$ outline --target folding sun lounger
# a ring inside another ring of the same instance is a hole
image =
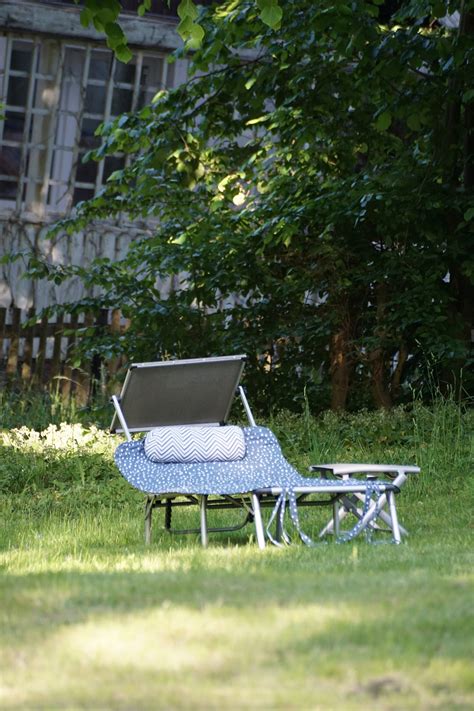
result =
[[[253,521],[258,545],[263,549],[267,538],[277,545],[290,540],[284,528],[286,509],[303,542],[312,546],[312,541],[301,529],[298,514],[299,506],[332,505],[333,516],[319,536],[334,533],[338,540],[350,540],[362,531],[371,532],[382,528],[391,533],[393,542],[400,543],[403,530],[398,524],[395,495],[406,480],[407,474],[419,471],[417,467],[399,465],[315,465],[311,468],[323,475],[318,478],[302,477],[284,458],[277,440],[269,429],[257,426],[240,381],[246,357],[240,355],[221,357],[132,364],[128,370],[120,396],[111,398],[115,408],[111,431],[125,434],[127,441],[118,446],[114,457],[118,468],[131,485],[146,494],[145,515],[145,542],[151,542],[152,510],[163,507],[165,514],[165,528],[171,533],[200,533],[203,546],[207,545],[209,532],[237,531]],[[241,524],[220,528],[208,528],[207,519],[208,510],[241,508],[245,516]],[[171,527],[173,508],[199,505],[200,525],[194,529],[176,530]],[[241,428],[226,424],[236,391],[240,395],[250,426]],[[356,522],[352,529],[343,533],[340,524],[347,513],[354,514]],[[262,522],[261,507],[273,508],[267,528]],[[133,440],[132,433],[147,433],[145,437]],[[349,475],[363,473],[367,477],[359,480]],[[379,474],[389,474],[390,480],[380,479]],[[276,531],[270,533],[274,521]]]

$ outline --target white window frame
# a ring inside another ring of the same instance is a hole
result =
[[[14,214],[37,221],[47,220],[70,213],[72,208],[75,189],[81,189],[96,194],[104,183],[105,159],[98,163],[95,182],[84,182],[76,179],[77,168],[85,147],[80,146],[83,121],[87,119],[103,122],[112,119],[112,103],[114,89],[125,89],[131,93],[131,112],[136,109],[143,91],[149,99],[162,88],[170,88],[183,80],[186,72],[186,62],[170,64],[166,61],[167,53],[143,48],[134,51],[135,74],[132,83],[116,80],[117,59],[100,43],[78,41],[68,38],[35,36],[19,33],[1,32],[0,37],[0,52],[4,48],[0,60],[0,102],[3,106],[3,112],[14,111],[25,114],[22,143],[3,140],[4,121],[0,121],[0,146],[20,148],[20,162],[16,200],[0,198],[0,214]],[[29,44],[32,51],[31,69],[29,73],[11,69],[10,62],[12,49],[16,41]],[[28,77],[28,88],[24,107],[16,107],[7,103],[9,79],[15,76]],[[105,107],[102,113],[85,112],[87,86],[103,86],[105,93]],[[99,52],[111,58],[109,77],[96,79],[90,77],[91,63]],[[141,84],[145,66],[154,68],[155,84]],[[82,59],[82,66],[75,76],[68,74],[68,66],[74,61],[73,54]],[[8,175],[0,174],[0,182],[17,180]],[[49,67],[49,71],[40,71],[42,65]],[[37,97],[42,87],[41,102]]]

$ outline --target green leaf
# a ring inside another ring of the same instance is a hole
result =
[[[93,24],[95,29],[99,32],[103,32],[104,30],[104,25],[98,17],[99,16],[94,16],[93,19]]]
[[[128,63],[132,59],[133,55],[131,51],[128,46],[124,44],[120,44],[114,48],[115,56],[116,54],[117,59],[123,63]]]
[[[96,17],[104,26],[109,23],[114,23],[118,17],[118,13],[113,10],[114,9],[108,8],[101,8],[97,13]]]
[[[80,22],[83,27],[87,28],[93,20],[93,14],[86,8],[85,8],[81,11],[80,16]]]
[[[112,42],[117,43],[122,43],[125,38],[122,28],[116,22],[106,23],[105,28],[104,28],[108,38]]]
[[[260,10],[260,17],[261,21],[272,29],[278,29],[280,28],[283,12],[277,1],[279,0],[257,0],[257,5]]]
[[[107,182],[111,182],[118,181],[122,179],[124,173],[123,170],[115,170],[117,171],[113,171],[107,179]]]
[[[420,130],[421,126],[421,123],[419,114],[413,114],[408,117],[407,122],[408,127],[413,130],[416,131]]]
[[[193,1],[194,0],[181,0],[177,9],[177,13],[181,20],[188,18],[192,20],[196,19],[198,15],[198,11]]]
[[[445,17],[447,13],[447,10],[446,3],[441,1],[442,0],[438,0],[432,4],[432,8],[431,13],[433,17],[440,18]]]
[[[153,97],[151,101],[152,105],[158,102],[168,94],[168,91],[165,89],[160,89]]]
[[[392,122],[392,116],[389,111],[385,111],[379,115],[375,123],[375,128],[380,131],[386,131],[390,126]]]
[[[270,118],[268,115],[264,115],[257,118],[251,119],[246,122],[247,127],[248,126],[258,124],[266,121]]]
[[[470,208],[464,213],[464,220],[467,222],[473,219],[474,217],[474,207]]]
[[[204,30],[200,25],[194,22],[192,17],[190,15],[182,17],[183,18],[176,29],[188,48],[193,49],[198,49],[201,45],[204,34]]]
[[[205,34],[203,29],[201,25],[197,24],[193,24],[193,25],[186,42],[187,47],[195,50],[200,48],[203,39]]]

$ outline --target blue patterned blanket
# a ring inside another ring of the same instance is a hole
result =
[[[329,484],[327,479],[305,477],[289,464],[282,454],[277,438],[269,429],[262,427],[249,427],[242,429],[245,441],[245,456],[240,460],[223,462],[219,461],[168,463],[154,461],[147,456],[145,449],[145,439],[126,442],[118,446],[115,453],[115,461],[121,473],[132,486],[149,495],[172,494],[232,495],[243,494],[262,489],[279,488],[283,490],[277,501],[270,523],[277,514],[282,522],[287,503],[291,518],[303,542],[310,546],[314,544],[301,529],[298,518],[296,495],[294,489],[299,486],[316,487]],[[368,482],[363,510],[363,515],[367,512],[372,495],[379,496],[379,483]],[[334,481],[334,492],[339,493],[345,488],[361,484],[357,480],[347,479],[343,481]],[[359,520],[352,530],[344,534],[343,540],[352,540],[363,528]],[[376,517],[378,512],[376,506],[370,520]],[[267,536],[274,542],[267,527]]]

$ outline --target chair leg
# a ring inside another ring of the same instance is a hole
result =
[[[392,531],[395,542],[400,542],[402,535],[408,535],[407,531],[398,521],[395,499],[395,492],[392,491],[382,494],[378,501],[379,510],[377,517],[387,525]],[[361,501],[363,501],[363,497],[359,494],[354,495]],[[395,512],[395,523],[392,519],[392,508]],[[383,510],[385,505],[388,505],[389,513]],[[376,503],[373,503],[369,510],[372,511]],[[390,498],[389,494],[391,494],[392,501],[392,505],[390,505]],[[400,540],[397,541],[397,536]]]
[[[334,533],[334,507],[333,509],[333,516],[319,533],[319,538],[323,538],[327,535]],[[348,512],[344,505],[341,506],[339,501],[338,510],[338,515],[337,524],[340,531],[340,524],[343,520],[348,514]],[[344,503],[344,497],[343,500]]]
[[[334,535],[337,539],[340,534],[340,519],[339,514],[340,506],[340,502],[338,498],[335,498],[333,502],[333,529]]]
[[[151,542],[152,516],[154,497],[147,497],[145,505],[145,544],[149,545]]]
[[[394,543],[399,544],[401,543],[401,535],[396,508],[395,495],[394,491],[387,491],[387,499],[389,507],[391,521],[392,523],[393,539]]]
[[[200,518],[201,540],[202,545],[205,549],[208,545],[208,540],[207,517],[207,495],[203,495],[199,497]]]
[[[283,533],[281,519],[280,515],[281,513],[281,507],[278,507],[276,514],[275,538],[276,542],[281,542]]]
[[[255,525],[256,537],[258,546],[262,551],[265,547],[265,535],[263,523],[262,519],[261,514],[260,502],[257,494],[252,493],[252,505]]]

